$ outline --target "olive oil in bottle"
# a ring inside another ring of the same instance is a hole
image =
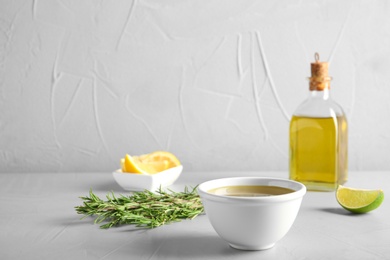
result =
[[[315,54],[316,62],[311,64],[310,93],[309,98],[302,103],[294,113],[290,123],[290,179],[298,181],[306,185],[308,190],[327,191],[332,191],[336,189],[339,184],[344,184],[348,178],[348,173],[347,169],[348,163],[348,127],[346,118],[342,108],[331,99],[329,90],[331,78],[328,75],[328,63],[324,62],[319,62],[319,55]]]

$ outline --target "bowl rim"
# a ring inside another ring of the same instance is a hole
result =
[[[227,178],[222,178],[206,181],[198,185],[197,189],[200,196],[206,199],[228,203],[235,203],[239,202],[242,203],[246,202],[251,203],[270,203],[293,200],[295,199],[302,198],[305,194],[307,190],[305,185],[299,182],[288,179],[269,177],[229,177]],[[252,185],[257,185],[254,183],[249,183],[252,181],[259,181],[263,180],[279,182],[283,182],[287,184],[293,184],[296,189],[292,187],[286,187],[294,190],[295,191],[287,194],[263,197],[239,197],[220,195],[209,193],[208,190],[220,187],[228,186],[230,185],[222,184],[231,181],[237,181],[239,180],[249,182],[246,184],[239,184],[235,186]]]

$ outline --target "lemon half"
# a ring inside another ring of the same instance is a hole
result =
[[[175,155],[169,152],[165,151],[158,151],[138,156],[131,156],[128,154],[121,160],[121,164],[122,172],[140,174],[155,174],[162,171],[181,165],[180,161],[179,161]]]

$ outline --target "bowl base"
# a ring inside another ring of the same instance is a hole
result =
[[[231,244],[229,242],[229,245],[233,248],[240,250],[253,251],[266,250],[272,248],[275,244],[276,243],[268,244],[270,245],[256,246],[246,246]]]

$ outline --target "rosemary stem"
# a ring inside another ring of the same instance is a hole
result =
[[[146,190],[142,192],[137,192],[129,196],[120,195],[118,198],[113,192],[106,195],[107,200],[102,200],[90,190],[89,196],[83,197],[79,197],[83,200],[83,205],[75,207],[76,213],[84,215],[83,218],[87,216],[96,216],[94,223],[100,224],[104,221],[107,222],[99,227],[104,228],[108,228],[119,225],[130,224],[140,227],[154,228],[166,224],[179,221],[183,219],[192,219],[205,212],[199,196],[196,191],[196,187],[190,190],[186,187],[184,192],[176,192],[170,191],[170,193],[164,191],[160,188],[156,193]]]

